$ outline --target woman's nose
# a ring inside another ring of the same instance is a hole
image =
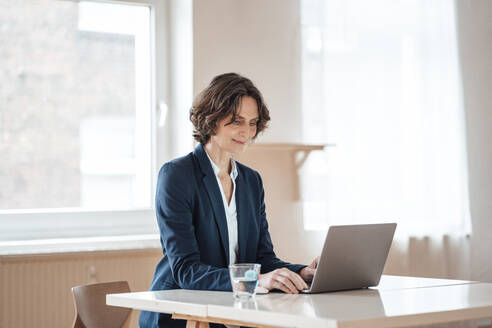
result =
[[[241,127],[241,128],[239,132],[241,137],[248,137],[249,139],[249,131],[250,133],[248,126],[244,125],[242,126]]]

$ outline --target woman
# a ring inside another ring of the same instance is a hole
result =
[[[270,118],[268,110],[259,91],[250,80],[235,73],[229,73],[215,77],[207,88],[198,95],[190,112],[190,118],[194,126],[193,136],[199,144],[192,153],[164,164],[159,173],[156,195],[156,213],[161,236],[163,257],[157,265],[150,290],[186,289],[228,291],[232,290],[228,269],[230,263],[261,263],[259,285],[269,290],[278,289],[288,293],[297,293],[307,287],[306,283],[312,280],[317,263],[317,259],[309,266],[286,263],[276,257],[270,237],[265,213],[264,192],[260,175],[255,171],[235,161],[232,155],[243,152],[265,127]],[[140,327],[185,327],[185,322],[181,320],[172,320],[169,315],[142,311],[140,319]]]

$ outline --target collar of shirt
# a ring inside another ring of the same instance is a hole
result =
[[[230,175],[233,180],[234,182],[236,178],[238,174],[238,173],[235,160],[234,160],[232,156],[230,159],[232,168]],[[207,155],[208,159],[209,159],[213,169],[215,175],[216,175],[217,178],[220,171],[220,168],[214,163],[207,152],[205,152]]]

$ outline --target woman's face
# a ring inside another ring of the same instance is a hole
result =
[[[232,114],[219,121],[215,135],[211,136],[210,142],[215,144],[222,150],[232,154],[239,153],[245,150],[252,139],[256,134],[258,115],[258,111],[257,104],[254,98],[245,95],[241,100],[237,113],[235,122],[230,123]]]

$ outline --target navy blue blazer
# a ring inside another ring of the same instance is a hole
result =
[[[159,173],[156,192],[156,213],[160,234],[163,256],[156,268],[150,290],[185,289],[227,291],[232,290],[228,269],[229,255],[229,245],[227,223],[222,197],[215,174],[203,146],[199,144],[192,153],[164,164]],[[236,162],[238,174],[236,181],[236,200],[238,227],[238,246],[237,263],[261,263],[261,273],[266,273],[278,268],[285,267],[297,273],[306,265],[289,264],[276,257],[268,230],[268,224],[266,219],[263,187],[260,175],[251,168]],[[140,327],[185,327],[185,321],[171,319],[170,315],[143,311],[139,321]]]

